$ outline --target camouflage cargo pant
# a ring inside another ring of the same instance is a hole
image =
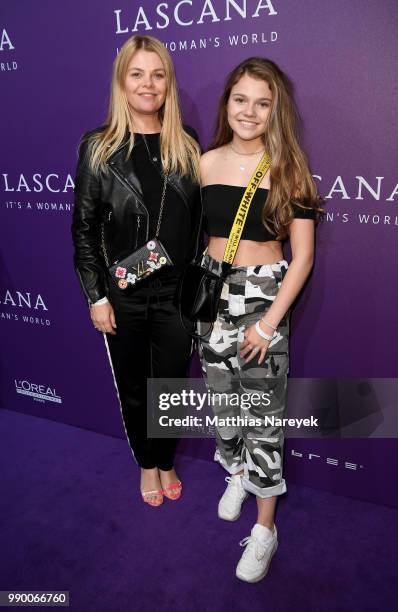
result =
[[[217,449],[214,457],[231,475],[243,471],[243,484],[246,490],[264,498],[286,493],[286,483],[282,476],[283,451],[284,441],[282,428],[265,422],[264,416],[282,418],[284,413],[288,368],[289,313],[281,320],[274,338],[270,343],[264,362],[259,366],[257,357],[247,363],[240,356],[239,352],[245,329],[260,319],[273,302],[288,267],[287,262],[283,260],[273,264],[244,267],[233,266],[223,286],[218,317],[210,334],[200,343],[199,353],[206,383],[209,390],[216,394],[213,409],[221,425],[216,428]],[[220,274],[220,263],[205,254],[202,264],[216,273]],[[240,417],[238,426],[223,423],[227,417]],[[207,323],[199,326],[200,334],[205,333]],[[267,403],[258,399],[264,394],[269,398]]]

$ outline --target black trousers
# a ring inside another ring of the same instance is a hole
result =
[[[162,281],[159,274],[158,278],[142,281],[146,284],[127,293],[111,286],[109,299],[114,309],[117,327],[115,335],[107,334],[106,339],[120,400],[122,416],[127,437],[135,459],[139,466],[146,469],[158,467],[164,471],[172,468],[178,439],[155,438],[151,439],[147,437],[147,378],[186,378],[191,348],[191,339],[181,326],[175,301],[176,281]]]

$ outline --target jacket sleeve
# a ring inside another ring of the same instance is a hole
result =
[[[75,192],[72,231],[72,235],[74,246],[74,266],[84,293],[89,305],[106,296],[106,272],[100,252],[101,244],[101,215],[100,184],[99,180],[89,168],[88,137],[84,135],[80,144],[75,182]]]

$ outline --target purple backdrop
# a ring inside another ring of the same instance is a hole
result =
[[[176,67],[185,121],[197,129],[205,147],[210,141],[218,98],[226,73],[245,57],[262,54],[277,62],[292,77],[303,119],[306,146],[328,213],[317,234],[317,254],[314,273],[293,315],[291,375],[311,377],[397,377],[396,351],[398,326],[395,314],[398,290],[395,276],[398,188],[394,153],[398,135],[395,115],[397,38],[396,29],[398,6],[394,0],[380,2],[308,0],[187,0],[179,2],[112,0],[59,3],[5,0],[0,21],[0,58],[2,158],[0,171],[1,259],[0,297],[1,351],[1,406],[114,435],[124,435],[102,338],[94,332],[72,268],[71,221],[76,147],[82,132],[101,124],[106,112],[111,65],[118,48],[134,32],[156,35],[169,46]],[[396,472],[396,440],[339,440],[288,443],[287,479],[387,504],[395,504],[388,486]],[[210,456],[208,442],[184,442],[185,451]],[[321,456],[319,462],[308,459],[309,452]]]

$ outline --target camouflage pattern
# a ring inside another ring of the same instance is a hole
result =
[[[218,316],[213,328],[200,343],[199,352],[203,371],[207,386],[212,393],[223,394],[222,398],[215,395],[213,410],[218,419],[239,416],[246,421],[253,418],[261,419],[261,424],[217,426],[216,431],[217,450],[214,457],[231,475],[244,470],[243,484],[246,490],[264,498],[286,493],[286,483],[282,476],[283,451],[284,441],[282,428],[264,424],[264,416],[283,418],[287,385],[288,359],[289,313],[281,321],[267,351],[265,360],[259,367],[258,356],[247,363],[239,355],[240,345],[243,341],[245,329],[254,324],[263,316],[274,300],[288,267],[287,262],[283,260],[273,264],[244,267],[233,266],[223,286]],[[221,273],[221,264],[206,254],[201,264],[217,274]],[[251,402],[249,396],[253,394],[268,394],[270,402],[258,405],[258,400]],[[205,334],[208,324],[199,325],[199,333]],[[236,394],[245,401],[236,402]]]

